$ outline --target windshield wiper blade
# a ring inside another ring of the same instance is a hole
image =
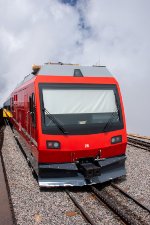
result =
[[[43,108],[44,116],[44,118],[47,114],[47,116],[58,128],[63,134],[68,134],[69,132],[64,129],[64,128],[55,117],[53,114],[49,113],[49,111],[45,108]]]
[[[116,111],[111,114],[111,116],[105,125],[102,131],[104,132],[106,129],[107,128],[112,124],[113,119],[116,115],[117,112],[118,114],[118,108]]]
[[[115,92],[116,106],[117,106],[116,111],[112,112],[111,117],[109,118],[102,131],[104,132],[106,129],[107,128],[111,125],[113,120],[116,115],[117,112],[119,118],[119,107],[116,96],[116,94]]]

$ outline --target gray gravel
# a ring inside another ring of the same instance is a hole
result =
[[[81,205],[91,217],[96,224],[99,225],[104,225],[102,224],[111,225],[118,225],[125,224],[120,221],[120,220],[113,212],[108,209],[106,205],[105,205],[101,202],[99,202],[94,194],[85,191],[83,192],[72,193],[72,194]]]
[[[129,199],[113,187],[111,186],[109,186],[104,189],[105,190],[103,194],[107,195],[107,193],[108,193],[110,197],[116,204],[116,206],[119,205],[119,209],[122,209],[125,215],[129,217],[130,218],[132,214],[132,220],[138,225],[145,224],[149,225],[150,223],[150,215],[147,211],[143,209],[131,200]]]
[[[127,158],[126,162],[127,174],[126,180],[123,181],[121,180],[117,182],[120,187],[124,190],[126,191],[138,200],[143,204],[149,208],[150,208],[150,152],[147,151],[139,148],[128,145],[127,148]]]
[[[49,224],[56,225],[63,224],[67,225],[77,224],[82,225],[87,224],[79,213],[74,205],[67,195],[63,190],[52,190],[40,192],[38,185],[32,174],[30,169],[26,161],[16,143],[12,135],[12,132],[9,127],[6,127],[4,141],[2,151],[9,183],[11,194],[12,201],[14,208],[14,210],[18,225],[32,225],[30,224],[39,225],[45,225]]]
[[[12,200],[17,221],[17,224],[22,225],[38,224],[42,225],[49,224],[65,225],[69,224],[74,225],[82,225],[87,224],[82,217],[70,199],[65,192],[61,189],[50,189],[47,191],[40,192],[37,181],[35,180],[27,163],[16,143],[12,135],[12,132],[9,127],[6,127],[5,132],[4,142],[2,151],[3,155],[10,188]],[[150,184],[150,152],[134,147],[128,146],[127,151],[127,159],[126,163],[127,171],[127,180],[123,181],[118,180],[118,185],[150,208],[150,192],[149,188]],[[90,194],[86,192],[80,192],[77,197],[82,205],[86,208],[87,212],[91,212],[93,217],[97,224],[120,224],[119,220],[108,210],[104,206],[100,205],[98,201]]]

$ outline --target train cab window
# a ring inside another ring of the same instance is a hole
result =
[[[36,109],[35,100],[35,96],[33,92],[31,96],[29,96],[29,102],[30,112],[32,120],[32,124],[35,128],[36,124]]]
[[[116,85],[110,84],[74,84],[54,84],[56,85],[48,84],[40,84],[40,89],[42,117],[42,123],[43,133],[56,134],[60,134],[59,130],[57,127],[58,122],[69,134],[87,134],[104,132],[117,130],[123,128],[123,122],[122,118],[121,107],[118,93]]]

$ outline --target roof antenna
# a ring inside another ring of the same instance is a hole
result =
[[[95,63],[96,64],[92,66],[100,67],[100,57],[99,55],[99,60]]]
[[[100,62],[100,55],[99,58],[99,67],[101,65]]]
[[[100,66],[100,57],[99,55],[99,59],[97,63],[96,62],[96,66]]]

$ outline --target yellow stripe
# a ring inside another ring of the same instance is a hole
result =
[[[9,110],[3,109],[3,117],[12,117],[12,114]]]

